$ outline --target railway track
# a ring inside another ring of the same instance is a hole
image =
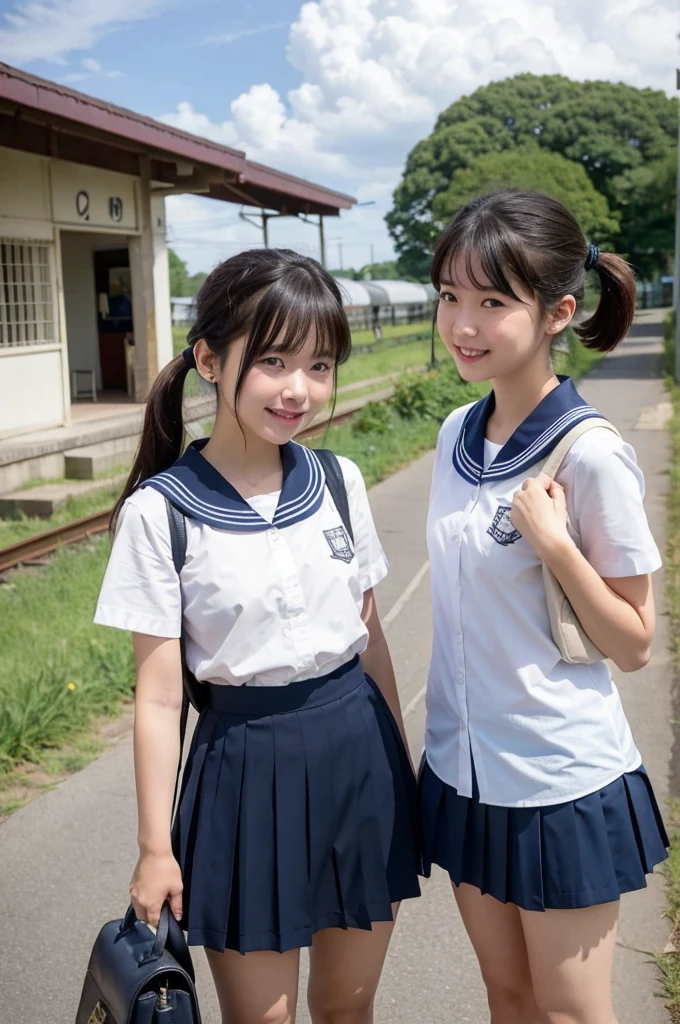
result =
[[[0,550],[0,574],[23,564],[29,564],[55,552],[61,546],[66,546],[80,542],[92,536],[105,532],[109,526],[112,508],[49,530]],[[332,425],[335,426],[347,421],[369,401],[383,401],[390,396],[394,389],[391,387],[343,404],[332,417]],[[297,435],[298,440],[310,439],[323,435],[330,422],[330,417],[325,416]]]
[[[19,565],[29,563],[52,553],[60,546],[79,542],[93,535],[104,532],[108,529],[112,508],[104,511],[44,532],[0,550],[0,573]]]

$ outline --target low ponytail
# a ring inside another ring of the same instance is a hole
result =
[[[596,271],[599,278],[601,292],[598,304],[592,315],[572,329],[587,348],[606,353],[611,351],[623,340],[631,325],[634,317],[636,304],[636,287],[633,273],[628,263],[621,257],[613,253],[599,252],[595,261],[590,268]]]
[[[110,528],[113,534],[123,505],[141,483],[172,465],[182,454],[184,439],[184,427],[182,413],[184,382],[192,364],[180,354],[164,367],[153,382],[147,401],[139,446],[128,478],[112,513]]]

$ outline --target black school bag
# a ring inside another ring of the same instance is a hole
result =
[[[194,983],[194,969],[184,935],[167,902],[163,906],[155,937],[147,925],[139,921],[131,906],[123,919],[110,921],[101,929],[92,951],[76,1018],[76,1024],[202,1024]]]

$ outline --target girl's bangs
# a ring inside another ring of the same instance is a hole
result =
[[[311,333],[315,336],[314,356],[329,359],[338,365],[348,360],[351,350],[351,337],[348,324],[340,301],[327,291],[301,287],[298,292],[289,282],[279,281],[265,292],[257,303],[246,347],[250,364],[266,352],[297,353],[303,349]]]
[[[523,301],[511,284],[511,277],[521,283],[533,298],[535,294],[535,275],[520,240],[503,225],[484,218],[477,223],[458,225],[454,222],[442,237],[433,257],[431,276],[433,285],[440,290],[442,277],[454,282],[454,266],[463,264],[468,279],[475,288],[483,290],[489,287],[518,301]]]

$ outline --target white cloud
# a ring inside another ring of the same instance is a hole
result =
[[[227,120],[221,123],[213,123],[206,115],[199,113],[188,100],[179,103],[175,111],[161,116],[160,120],[178,129],[210,139],[215,142],[232,147],[236,141],[236,132],[231,121]]]
[[[122,72],[115,70],[107,70],[103,68],[99,61],[90,58],[86,58],[81,61],[83,72],[75,72],[64,75],[60,77],[59,81],[65,84],[82,82],[94,78],[101,78],[110,79],[122,76]]]
[[[287,57],[301,74],[301,84],[282,97],[270,83],[256,83],[234,100],[219,125],[185,102],[163,120],[246,150],[249,157],[376,201],[376,207],[347,214],[327,231],[342,234],[349,262],[367,263],[370,236],[376,238],[376,259],[389,258],[391,250],[382,221],[410,148],[431,131],[436,115],[450,103],[484,84],[523,72],[563,74],[579,80],[599,78],[673,91],[677,48],[677,0],[559,0],[318,0],[303,3],[289,34]]]
[[[90,49],[106,34],[126,22],[144,19],[158,13],[169,0],[118,0],[114,3],[107,3],[102,0],[31,0],[24,3],[16,3],[11,11],[5,12],[0,27],[0,51],[3,61],[14,64],[43,60],[64,64],[69,53]]]
[[[211,37],[206,37],[203,41],[203,45],[228,45],[243,38],[254,36],[282,29],[287,27],[286,23],[275,23],[248,29],[237,30],[230,32],[224,33]]]

